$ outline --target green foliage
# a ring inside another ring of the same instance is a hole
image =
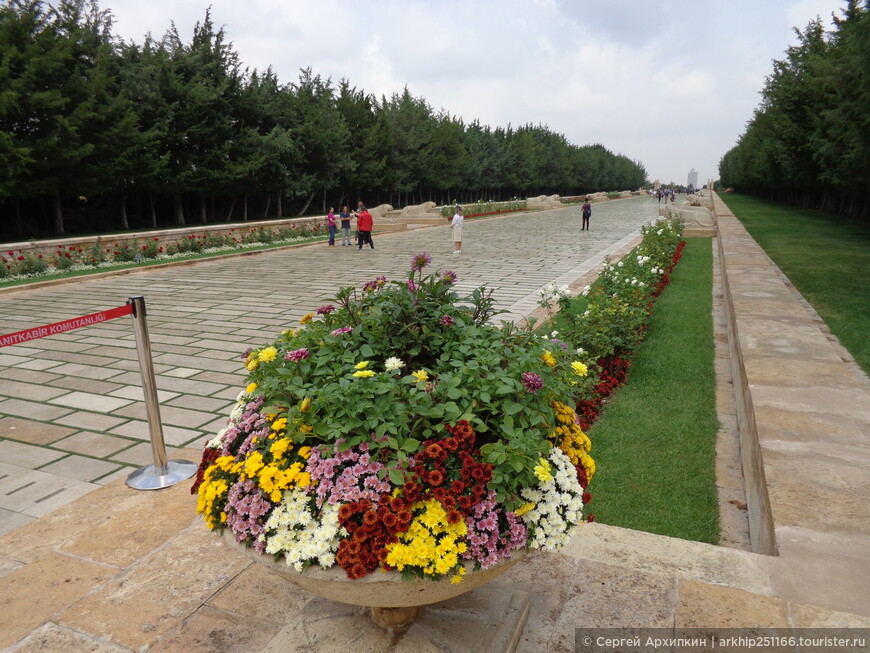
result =
[[[530,331],[489,324],[494,314],[490,293],[482,288],[463,298],[454,291],[454,273],[423,275],[423,265],[416,265],[405,280],[388,282],[384,277],[366,283],[361,290],[350,287],[339,291],[333,303],[317,309],[320,319],[304,318],[302,329],[286,332],[275,342],[246,356],[250,378],[265,397],[264,412],[286,417],[293,424],[304,423],[320,442],[344,439],[345,448],[375,439],[373,446],[390,469],[399,469],[424,440],[435,436],[443,424],[466,419],[473,425],[486,460],[502,467],[505,462],[513,472],[497,474],[491,487],[513,506],[520,488],[534,481],[534,467],[546,452],[555,420],[553,400],[570,401],[574,391],[573,355],[564,350],[553,351],[552,366],[541,357],[550,344]],[[540,388],[528,388],[522,375],[535,374],[543,381]]]

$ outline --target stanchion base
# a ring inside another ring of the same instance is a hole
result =
[[[127,485],[137,490],[154,490],[169,487],[196,474],[199,465],[186,460],[168,461],[166,467],[162,469],[154,465],[149,465],[138,468],[127,477]]]

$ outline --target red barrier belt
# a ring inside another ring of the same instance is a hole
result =
[[[119,307],[48,325],[25,330],[10,334],[0,336],[0,348],[11,345],[20,344],[32,340],[68,331],[82,327],[94,325],[119,317],[132,314],[133,310],[132,304],[128,304]]]

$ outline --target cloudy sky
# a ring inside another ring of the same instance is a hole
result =
[[[174,23],[185,43],[210,5],[215,26],[223,28],[245,67],[262,70],[271,65],[282,82],[293,83],[304,66],[325,78],[348,79],[353,86],[379,96],[401,92],[406,85],[414,96],[424,98],[434,109],[493,126],[544,124],[576,145],[599,143],[644,165],[651,180],[686,184],[688,171],[694,167],[701,182],[718,177],[718,161],[734,145],[756,107],[773,59],[783,59],[786,48],[796,42],[793,30],[820,15],[826,27],[845,4],[844,0],[471,0],[139,0],[102,0],[100,8],[112,10],[115,34],[141,44],[147,32],[158,38]]]

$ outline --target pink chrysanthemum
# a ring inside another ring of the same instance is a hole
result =
[[[415,271],[420,271],[431,264],[432,259],[429,254],[424,252],[419,254],[414,255],[411,260],[411,269]]]
[[[446,270],[442,272],[441,279],[441,283],[448,285],[455,283],[457,280],[457,275],[454,271]]]
[[[291,361],[295,362],[299,362],[308,358],[309,358],[310,354],[309,350],[306,348],[303,348],[295,350],[289,352],[285,355],[285,359]]]
[[[523,383],[529,392],[534,393],[543,388],[544,383],[542,378],[537,374],[533,372],[525,372],[522,376]]]

